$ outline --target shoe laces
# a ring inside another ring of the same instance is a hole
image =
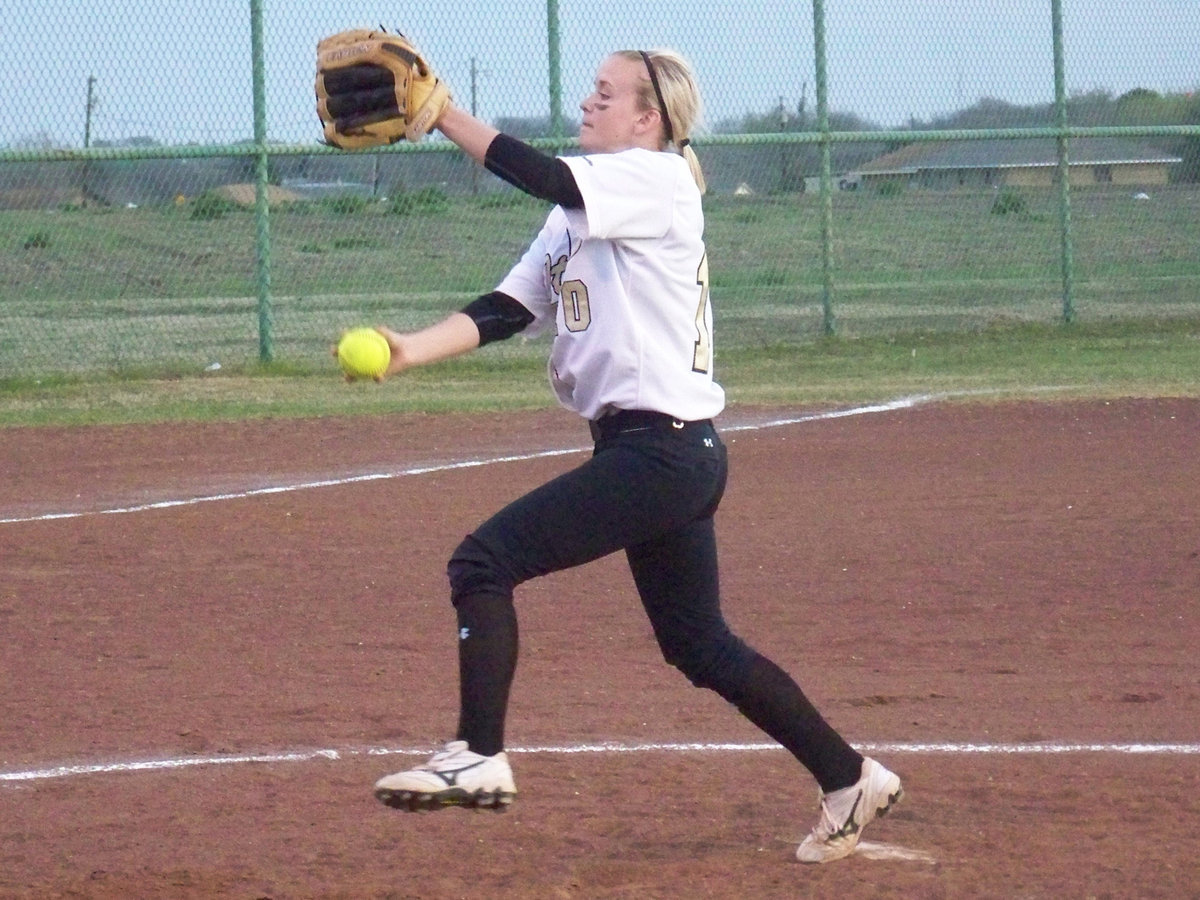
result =
[[[860,828],[855,815],[863,799],[864,792],[857,785],[830,793],[820,795],[820,816],[813,833],[821,840],[846,837],[857,832]]]
[[[446,744],[443,749],[437,752],[424,764],[418,768],[435,772],[441,766],[461,755],[470,752],[466,743],[462,741],[453,741]]]

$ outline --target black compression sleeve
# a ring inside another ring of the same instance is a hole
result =
[[[486,152],[484,164],[489,171],[532,196],[558,204],[566,208],[582,208],[584,203],[570,168],[562,160],[548,156],[514,137],[501,133],[491,143]]]
[[[480,334],[480,346],[498,340],[506,339],[523,330],[534,320],[533,314],[514,298],[497,290],[476,299],[461,310],[475,322]]]

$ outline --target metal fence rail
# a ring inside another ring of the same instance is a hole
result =
[[[498,0],[461,9],[452,28],[432,6],[392,25],[411,33],[455,91],[457,103],[553,152],[573,152],[574,97],[586,93],[594,66],[605,53],[625,46],[675,46],[694,60],[707,106],[708,130],[695,141],[712,188],[707,208],[714,297],[724,346],[806,340],[817,334],[975,327],[993,320],[1200,314],[1200,98],[1196,94],[1200,7],[1165,2],[1063,11],[1062,0],[1022,0],[988,12],[975,3],[882,2],[782,4],[753,12],[725,0],[665,1],[652,12],[628,2]],[[186,372],[224,362],[317,360],[338,328],[365,321],[421,322],[494,285],[546,212],[473,167],[442,139],[349,155],[321,146],[311,96],[315,40],[341,28],[373,24],[378,12],[344,0],[307,3],[304,19],[279,0],[198,0],[187,7],[187,28],[171,21],[173,4],[126,0],[81,0],[70,8],[19,0],[0,44],[9,79],[29,95],[0,117],[0,379],[143,368]],[[83,48],[70,58],[46,47]]]

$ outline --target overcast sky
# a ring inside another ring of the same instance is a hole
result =
[[[96,77],[91,139],[108,142],[143,135],[165,143],[240,141],[252,136],[249,0],[5,0],[5,23],[0,34],[0,76],[11,97],[0,109],[0,146],[13,146],[44,134],[61,146],[83,146],[88,76]],[[1053,100],[1050,0],[828,0],[826,16],[831,106],[887,128],[955,111],[987,96],[1022,105]],[[407,31],[450,85],[461,105],[470,106],[474,62],[476,110],[483,119],[548,115],[545,0],[468,0],[400,4],[370,0],[264,0],[269,138],[290,143],[315,141],[319,134],[312,102],[313,58],[317,38],[346,27],[383,25]],[[810,111],[815,103],[811,2],[731,0],[559,0],[565,116],[573,119],[598,62],[610,49],[671,45],[693,59],[711,123],[808,99]],[[1106,89],[1117,95],[1138,86],[1168,93],[1200,88],[1200,0],[1063,0],[1068,91]]]

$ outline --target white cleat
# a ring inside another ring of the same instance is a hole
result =
[[[858,843],[862,829],[871,822],[887,813],[890,808],[902,799],[903,791],[899,777],[872,759],[864,758],[860,780],[852,786],[822,795],[820,803],[821,814],[818,823],[797,849],[796,856],[798,861],[806,863],[822,863],[844,858],[853,852]]]
[[[426,763],[413,769],[383,777],[375,784],[374,791],[376,798],[390,807],[409,811],[436,810],[451,806],[505,810],[516,794],[512,773],[504,751],[489,757],[472,752],[465,741],[451,741]]]

